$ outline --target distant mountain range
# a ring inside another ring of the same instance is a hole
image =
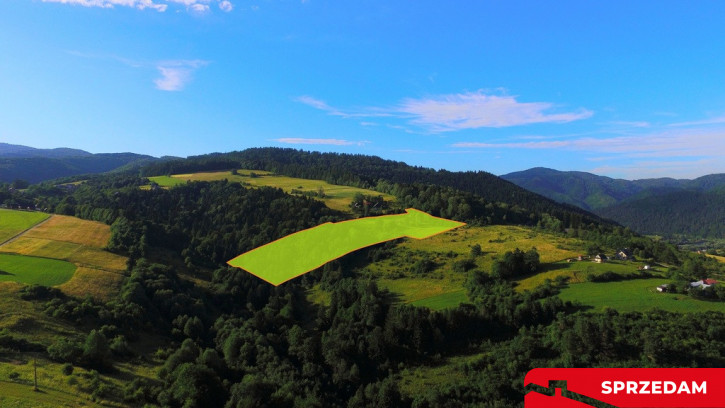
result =
[[[681,236],[725,239],[725,174],[714,174],[691,180],[666,178],[633,180],[614,179],[584,172],[560,171],[544,168],[534,168],[497,177],[486,172],[470,172],[458,173],[411,168],[403,163],[396,162],[391,176],[394,181],[407,183],[418,182],[440,184],[481,195],[492,201],[508,202],[541,211],[561,211],[524,190],[519,191],[506,187],[506,181],[550,199],[582,209],[629,227],[640,233],[661,235],[670,237]],[[304,178],[314,173],[319,179],[321,170],[312,163],[301,162],[291,165],[286,157],[279,158],[274,155],[296,155],[294,151],[266,149],[199,156],[182,161],[175,157],[155,157],[132,153],[110,153],[94,154],[81,150],[68,148],[40,149],[25,146],[0,143],[0,182],[10,182],[20,179],[33,183],[71,176],[111,172],[134,171],[161,173],[182,172],[191,164],[196,170],[210,168],[232,168],[242,163],[253,168],[280,170],[284,167],[289,174]],[[364,165],[365,169],[383,167],[383,159],[368,158]],[[325,160],[347,160],[346,156],[328,156]]]
[[[66,148],[46,149],[38,149],[26,146],[0,143],[0,182],[10,182],[20,179],[33,183],[59,178],[77,175],[102,173],[113,171],[131,170],[152,162],[167,159],[161,159],[146,155],[131,153],[111,153],[93,154],[82,150]]]
[[[533,168],[528,170],[508,174],[500,177],[524,188],[560,202],[575,205],[643,233],[670,236],[685,235],[712,238],[725,238],[725,174],[716,174],[704,176],[693,180],[665,178],[634,180],[615,179],[583,172],[561,171],[544,168]]]

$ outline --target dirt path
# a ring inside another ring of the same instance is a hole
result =
[[[50,215],[49,217],[20,232],[14,236],[0,243],[0,247],[4,245],[14,241],[27,232],[45,223],[55,216],[54,215]]]

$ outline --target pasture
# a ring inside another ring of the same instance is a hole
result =
[[[53,285],[63,284],[59,287],[67,294],[82,297],[88,294],[99,300],[108,300],[116,294],[121,285],[126,265],[126,258],[109,252],[104,249],[110,237],[110,227],[102,223],[84,220],[68,216],[54,215],[47,221],[29,230],[12,241],[0,246],[0,253],[32,257],[42,259],[64,261],[74,266],[75,275]]]
[[[638,273],[638,268],[644,264],[639,262],[615,261],[611,261],[603,263],[596,263],[589,260],[571,262],[561,261],[549,264],[543,266],[543,271],[535,275],[519,280],[517,290],[530,290],[544,283],[546,279],[554,280],[558,277],[562,276],[568,278],[568,283],[581,283],[588,282],[587,275],[599,275],[606,272],[613,272],[623,276],[630,276]],[[664,268],[658,268],[657,270],[649,271],[653,274],[658,274]]]
[[[13,281],[28,284],[37,284],[47,286],[52,286],[59,285],[68,281],[76,270],[76,266],[71,263],[61,260],[33,257],[20,255],[0,254],[0,281]]]
[[[725,312],[725,302],[712,302],[694,299],[687,295],[657,292],[656,287],[661,284],[670,283],[670,279],[653,278],[597,283],[589,282],[573,284],[562,290],[559,296],[562,300],[576,302],[592,307],[594,311],[601,311],[608,307],[623,312],[650,310],[656,308],[667,311],[676,312],[691,312],[714,311]]]
[[[0,244],[1,244],[24,231],[28,229],[49,217],[48,214],[38,212],[22,211],[4,209],[0,209]]]
[[[562,237],[546,232],[524,227],[512,226],[489,226],[483,227],[465,226],[422,240],[406,240],[396,246],[388,258],[369,264],[362,273],[377,279],[379,285],[398,295],[401,302],[427,307],[437,310],[455,306],[467,300],[463,285],[470,270],[475,269],[490,271],[494,260],[508,251],[518,248],[525,251],[536,247],[540,255],[542,264],[545,268],[550,264],[558,266],[562,260],[576,256],[584,251],[585,244],[577,239]],[[474,259],[466,272],[455,266],[470,258],[471,247],[476,244],[480,244],[483,253]],[[433,269],[423,274],[413,272],[412,265],[424,258],[432,260]]]
[[[230,171],[220,172],[207,172],[166,176],[149,177],[150,181],[155,182],[162,187],[171,187],[191,181],[216,181],[227,180],[231,182],[239,182],[251,187],[261,187],[266,186],[280,188],[287,193],[292,193],[292,190],[311,193],[317,193],[321,189],[324,193],[324,197],[315,199],[323,201],[328,207],[341,211],[350,211],[350,204],[356,193],[375,196],[382,195],[386,201],[394,201],[395,197],[371,190],[330,184],[322,180],[303,179],[277,175],[265,171],[249,170],[238,170],[238,175],[232,175]],[[258,177],[251,177],[252,171]]]

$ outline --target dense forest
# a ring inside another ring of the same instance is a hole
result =
[[[23,351],[40,351],[72,370],[73,366],[88,367],[101,373],[113,371],[117,362],[140,362],[145,358],[134,346],[143,332],[166,338],[165,346],[155,353],[165,361],[155,380],[136,379],[119,389],[99,382],[92,397],[117,399],[133,406],[191,407],[404,407],[523,406],[524,374],[534,367],[722,367],[725,363],[725,314],[687,315],[659,311],[590,313],[580,305],[562,302],[556,294],[567,284],[566,280],[548,281],[534,290],[517,292],[513,278],[540,270],[539,254],[533,248],[505,253],[490,271],[471,270],[465,285],[470,302],[441,311],[395,303],[392,294],[378,287],[374,281],[359,278],[358,271],[373,259],[395,250],[395,244],[381,244],[345,256],[299,278],[276,287],[225,263],[230,257],[293,232],[325,222],[346,219],[353,215],[333,211],[312,198],[289,195],[276,188],[251,189],[229,182],[194,182],[167,189],[141,190],[147,179],[130,175],[92,177],[76,188],[67,189],[48,183],[33,185],[23,192],[0,187],[0,202],[13,205],[30,205],[111,225],[110,250],[129,256],[127,275],[119,295],[108,303],[70,297],[57,290],[29,285],[22,296],[43,306],[46,314],[73,324],[94,327],[85,338],[58,338],[47,348],[0,333],[0,346]],[[582,211],[562,207],[485,173],[441,173],[369,157],[304,153],[292,150],[257,149],[245,152],[157,164],[145,169],[145,175],[234,168],[253,168],[374,188],[397,197],[392,213],[408,206],[474,224],[523,224],[587,241],[594,253],[602,248],[631,248],[637,256],[673,265],[672,280],[688,281],[722,267],[713,260],[679,251],[674,246],[642,237],[625,228],[606,223]],[[460,367],[467,380],[440,387],[430,387],[414,396],[402,394],[397,379],[410,368],[439,365],[448,357],[463,354],[475,356]],[[329,305],[310,303],[306,293],[314,285],[329,293]],[[180,262],[164,262],[169,252]],[[205,281],[197,284],[189,276]]]
[[[454,172],[411,166],[401,162],[385,160],[375,156],[311,152],[292,149],[272,148],[253,148],[238,152],[194,156],[184,160],[173,160],[150,164],[142,169],[142,175],[147,176],[240,168],[264,170],[293,177],[324,180],[332,184],[348,185],[388,192],[388,184],[421,184],[443,186],[473,194],[489,202],[506,204],[534,214],[548,213],[558,218],[579,217],[585,222],[600,221],[598,217],[577,207],[560,204],[524,189],[484,171]]]
[[[594,212],[598,215],[615,221],[643,234],[659,235],[678,240],[682,237],[720,239],[725,238],[725,174],[714,174],[697,178],[692,180],[684,179],[680,180],[667,178],[632,180],[615,179],[583,172],[564,171],[542,168],[534,168],[529,170],[507,174],[503,178],[529,190],[543,195],[559,202],[568,203]]]
[[[688,191],[680,191],[624,202],[620,204],[598,210],[600,215],[614,220],[644,234],[661,235],[669,237],[678,237],[725,238],[725,190],[708,192]]]

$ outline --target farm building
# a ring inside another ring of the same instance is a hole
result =
[[[670,284],[662,284],[657,287],[657,291],[660,292],[668,292],[670,288]]]
[[[620,260],[634,260],[634,256],[629,248],[626,248],[619,250],[616,255],[616,258]]]
[[[608,259],[608,257],[606,255],[602,254],[597,254],[594,258],[594,262],[599,263],[603,263],[607,261]]]
[[[689,283],[691,288],[699,287],[700,289],[704,289],[709,287],[718,283],[716,280],[712,279],[705,279],[698,281]]]

